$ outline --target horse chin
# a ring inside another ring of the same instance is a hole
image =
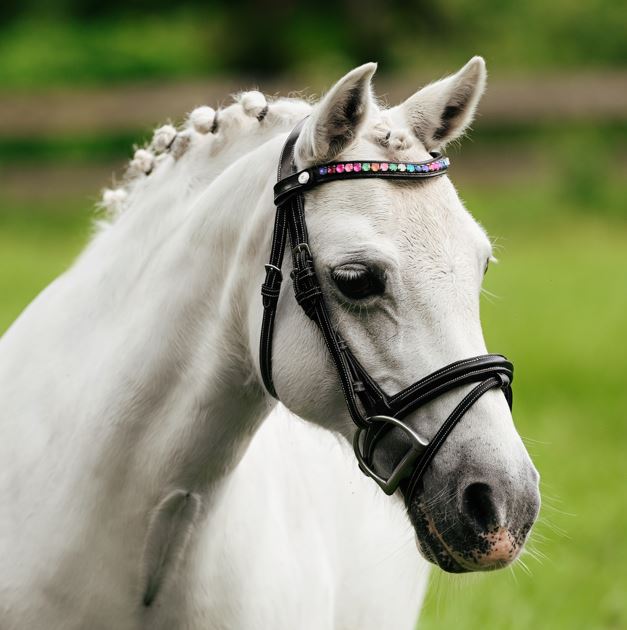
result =
[[[423,531],[421,534],[416,533],[416,546],[421,556],[429,562],[437,566],[444,571],[450,573],[468,573],[472,569],[466,568],[458,563],[446,550],[441,548],[438,550],[436,545],[433,542],[427,543],[427,537]]]
[[[434,523],[432,518],[426,514],[419,504],[413,504],[410,513],[410,518],[414,527],[416,544],[418,551],[425,559],[446,572],[455,574],[492,571],[507,567],[518,557],[522,546],[515,545],[507,554],[495,556],[491,554],[492,558],[486,563],[486,548],[492,548],[493,544],[489,537],[479,536],[469,532],[467,536],[460,537],[460,542],[468,544],[467,548],[459,549],[454,546],[452,541],[446,540]]]
[[[418,551],[427,561],[437,566],[445,572],[458,574],[472,572],[472,568],[462,565],[437,538],[429,533],[426,528],[416,527],[416,534],[415,538]]]

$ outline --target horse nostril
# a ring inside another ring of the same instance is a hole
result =
[[[464,513],[478,525],[481,530],[488,531],[494,527],[499,525],[499,516],[496,505],[494,500],[492,488],[487,484],[479,482],[469,484],[464,490],[462,497],[462,509]]]

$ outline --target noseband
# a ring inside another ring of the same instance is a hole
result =
[[[272,377],[272,344],[274,324],[282,280],[281,269],[288,233],[291,245],[293,268],[291,275],[296,299],[308,317],[316,323],[322,334],[339,376],[341,387],[351,418],[357,426],[353,446],[361,470],[376,481],[386,494],[392,494],[402,482],[404,495],[409,502],[429,464],[450,433],[466,412],[483,394],[494,388],[501,388],[510,407],[512,402],[513,365],[501,355],[488,354],[455,362],[440,369],[393,395],[388,395],[368,373],[331,323],[320,284],[316,275],[305,219],[304,193],[311,188],[332,181],[373,177],[392,179],[421,180],[442,175],[448,170],[449,160],[436,153],[427,161],[416,163],[369,161],[340,162],[316,166],[297,172],[294,157],[294,148],[303,124],[303,120],[290,134],[283,148],[278,169],[278,181],[274,188],[276,215],[269,262],[266,266],[266,276],[261,288],[264,309],[260,342],[260,369],[265,387],[272,396],[278,399]],[[458,387],[478,383],[463,397],[429,442],[402,419],[429,402]],[[411,443],[410,449],[387,478],[376,471],[373,461],[375,451],[383,436],[394,427],[402,431]]]

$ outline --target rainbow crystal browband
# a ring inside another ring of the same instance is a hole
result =
[[[412,178],[423,179],[443,174],[450,167],[450,159],[438,153],[431,153],[432,158],[422,162],[396,162],[374,160],[370,161],[344,161],[314,166],[303,170],[281,179],[274,187],[275,203],[278,204],[295,194],[319,184],[330,181],[363,177],[393,178],[404,179]]]

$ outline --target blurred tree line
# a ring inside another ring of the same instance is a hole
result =
[[[174,77],[232,73],[259,76],[303,72],[320,74],[370,60],[380,61],[385,72],[429,67],[429,73],[450,70],[477,52],[487,57],[490,67],[521,70],[623,67],[627,59],[627,4],[613,0],[502,0],[496,3],[483,0],[409,0],[401,4],[372,0],[317,3],[303,3],[292,0],[240,1],[208,0],[110,0],[3,0],[0,4],[0,83],[4,88],[159,77]]]

